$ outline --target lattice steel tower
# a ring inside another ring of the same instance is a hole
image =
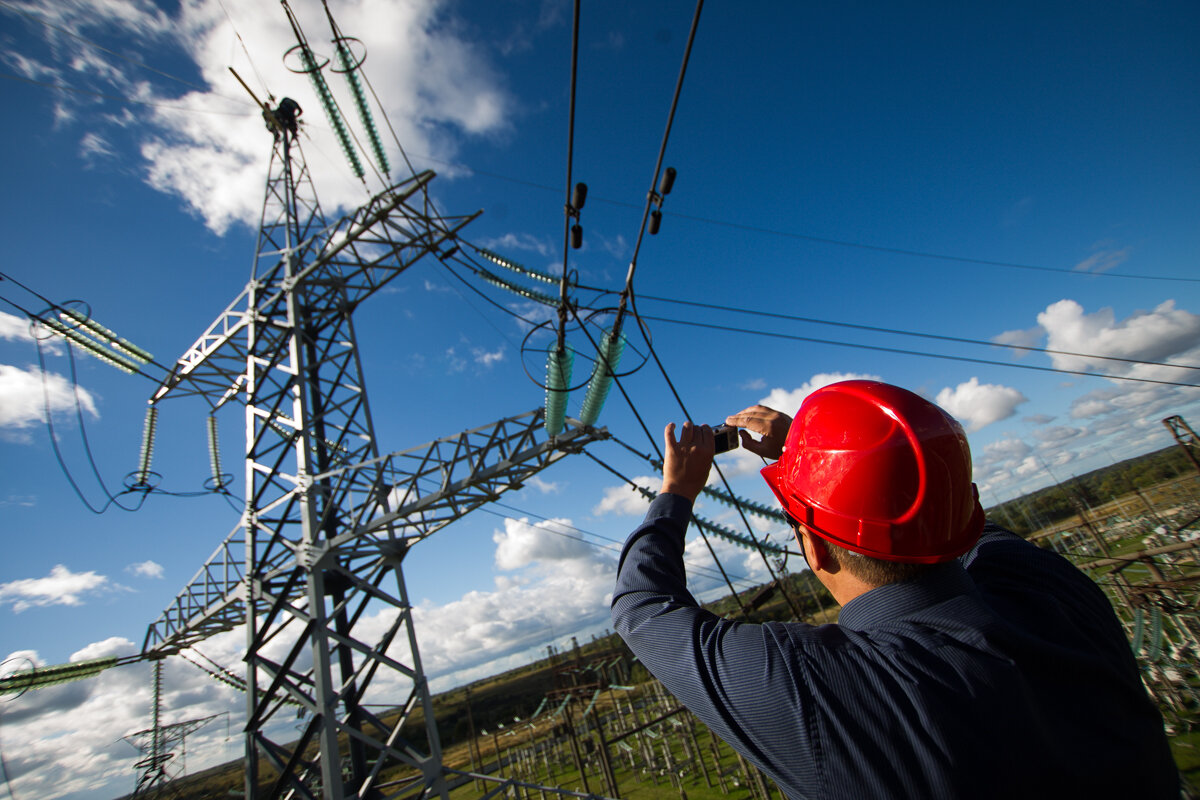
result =
[[[170,396],[201,396],[214,412],[229,401],[245,404],[245,509],[241,520],[170,608],[149,628],[143,651],[159,656],[178,652],[213,634],[244,626],[246,639],[246,797],[376,798],[446,796],[453,772],[445,768],[403,575],[402,561],[413,544],[603,433],[573,420],[554,438],[542,431],[542,409],[383,457],[376,442],[352,319],[357,306],[423,257],[452,258],[458,231],[475,216],[445,217],[433,211],[425,191],[434,173],[423,172],[390,188],[333,225],[325,221],[293,131],[277,127],[252,278],[240,294],[183,356],[150,401],[153,405]],[[307,719],[297,742],[292,724],[298,705]],[[400,729],[420,711],[423,729]]]

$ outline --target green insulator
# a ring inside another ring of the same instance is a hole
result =
[[[574,355],[573,350],[567,345],[561,350],[553,350],[548,354],[546,384],[546,401],[545,430],[551,436],[555,436],[563,430],[568,391],[572,376]]]
[[[148,406],[144,423],[143,437],[137,474],[137,484],[147,484],[150,470],[154,446],[158,411],[157,406]]]
[[[218,487],[222,485],[222,476],[219,447],[218,425],[215,413],[208,416],[207,425],[210,460],[214,485]]]
[[[549,284],[554,285],[559,283],[559,279],[553,276],[524,266],[485,248],[475,248],[480,255],[497,265],[539,281]]]
[[[604,335],[594,365],[580,413],[580,419],[586,426],[594,425],[597,420],[609,393],[615,372],[626,344],[626,339],[623,332],[615,337],[609,329]]]
[[[67,308],[60,312],[60,317],[68,318],[120,351],[143,363],[151,361],[154,357],[149,352],[116,335],[113,331],[75,309]]]
[[[340,65],[345,75],[359,114],[360,120],[367,133],[368,139],[382,172],[390,174],[390,166],[380,139],[355,66],[348,48],[340,38],[337,42],[337,53]]]
[[[120,353],[109,349],[94,340],[54,319],[47,318],[40,321],[88,354],[125,372],[130,373],[136,372],[139,366]]]
[[[1150,641],[1147,650],[1147,659],[1151,662],[1157,662],[1162,654],[1163,630],[1162,611],[1156,607],[1152,607],[1150,612],[1151,616],[1151,622]]]
[[[1133,628],[1131,639],[1131,648],[1136,655],[1142,648],[1144,636],[1144,614],[1141,608],[1134,609]]]
[[[780,522],[786,522],[787,518],[782,511],[747,499],[735,497],[719,489],[712,487],[703,487],[702,492],[706,495],[724,504],[742,508],[761,517]]]
[[[300,51],[303,67],[308,74],[321,103],[356,177],[361,178],[365,175],[364,169],[352,144],[346,126],[333,98],[332,94],[309,48],[305,46]]]
[[[497,276],[487,270],[479,269],[478,273],[485,281],[499,288],[504,289],[524,298],[547,305],[557,306],[559,301],[543,293],[515,284]]]

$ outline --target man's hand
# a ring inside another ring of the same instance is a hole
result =
[[[743,429],[740,433],[742,447],[748,451],[766,458],[776,460],[781,457],[792,420],[790,416],[762,405],[755,405],[726,418],[726,423]],[[750,436],[750,432],[761,435],[761,440],[756,440]]]
[[[664,434],[665,452],[662,492],[676,494],[694,501],[706,483],[715,452],[714,439],[711,428],[706,425],[696,426],[689,422],[685,422],[680,433],[679,440],[675,440],[675,423],[667,424]]]

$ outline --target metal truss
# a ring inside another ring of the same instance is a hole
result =
[[[286,134],[276,138],[252,280],[179,361],[150,402],[173,396],[201,396],[215,409],[233,400],[244,402],[246,422],[246,507],[240,523],[148,632],[143,651],[156,656],[172,654],[216,633],[243,627],[246,633],[246,797],[405,798],[448,796],[448,781],[401,566],[411,545],[521,482],[573,450],[607,434],[576,423],[552,439],[542,432],[540,410],[387,456],[378,453],[351,314],[359,304],[424,256],[450,258],[459,229],[474,217],[439,217],[424,194],[433,173],[424,172],[382,193],[336,224],[326,225],[295,140]],[[304,720],[298,740],[288,715],[297,705]]]

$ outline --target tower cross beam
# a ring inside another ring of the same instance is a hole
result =
[[[456,238],[460,230],[481,212],[461,217],[431,217],[407,206],[407,201],[425,188],[436,174],[427,170],[377,195],[354,213],[290,248],[268,251],[281,259],[258,278],[252,279],[200,337],[177,360],[177,364],[150,399],[153,404],[171,395],[186,396],[204,395],[214,407],[228,401],[244,383],[249,349],[245,340],[248,327],[254,322],[278,325],[278,308],[297,287],[322,288],[339,300],[325,305],[343,313],[357,306],[429,252],[435,252],[444,241]],[[317,254],[292,276],[280,276],[288,259],[302,263],[307,253]],[[369,260],[358,257],[358,245],[373,251]],[[280,339],[286,338],[286,329],[279,328]]]
[[[363,506],[370,510],[398,502],[395,508],[323,543],[328,551],[354,553],[356,543],[392,525],[414,532],[404,540],[410,544],[425,538],[466,513],[519,484],[578,447],[607,436],[606,431],[588,428],[572,419],[559,437],[536,440],[543,433],[541,409],[485,426],[316,476],[321,479],[353,476],[357,473],[386,476],[368,488]],[[231,630],[243,622],[246,590],[245,548],[246,527],[239,523],[147,632],[143,653],[172,654],[220,632]],[[259,579],[266,584],[296,569],[298,556],[293,548],[282,547],[269,567],[260,561]],[[294,492],[258,510],[264,515],[294,499]],[[422,484],[435,474],[437,483],[431,491]],[[298,595],[302,589],[293,586],[286,594]],[[454,450],[454,459],[442,455],[447,448]],[[525,447],[513,453],[514,442]],[[462,472],[463,478],[447,480]]]

